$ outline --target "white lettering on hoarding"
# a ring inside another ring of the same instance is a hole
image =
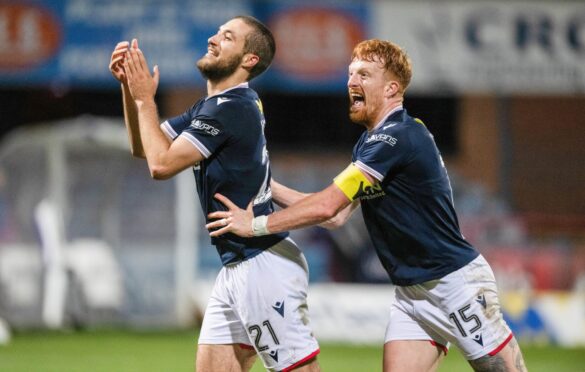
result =
[[[415,3],[402,1],[390,3],[376,1],[372,12],[374,19],[372,31],[377,37],[390,39],[405,48],[412,60],[416,70],[409,90],[430,93],[446,92],[546,94],[571,94],[585,91],[585,4],[577,2],[508,2],[495,5],[489,1],[465,2]],[[388,13],[400,15],[392,18],[394,22],[387,22]]]

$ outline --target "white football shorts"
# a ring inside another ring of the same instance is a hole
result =
[[[206,309],[198,344],[239,344],[243,347],[253,347],[261,358],[267,370],[287,371],[311,359],[319,353],[319,346],[310,328],[307,301],[308,279],[308,266],[304,255],[292,240],[285,239],[274,246],[252,258],[242,262],[225,266],[219,272]]]
[[[474,360],[485,355],[496,355],[514,336],[503,318],[498,298],[496,282],[492,271],[486,260],[480,255],[464,267],[442,278],[411,286],[396,287],[395,300],[392,306],[390,320],[386,333],[385,342],[396,340],[428,340],[444,349],[446,353],[451,342],[460,349],[467,360]]]

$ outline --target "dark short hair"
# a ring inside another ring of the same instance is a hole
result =
[[[253,17],[245,15],[241,15],[233,18],[234,19],[239,19],[254,29],[246,37],[243,53],[251,53],[259,57],[259,62],[251,68],[248,80],[250,80],[264,72],[270,65],[274,57],[276,49],[276,44],[273,36],[270,30],[260,21]]]

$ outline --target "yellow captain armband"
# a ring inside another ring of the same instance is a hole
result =
[[[364,175],[358,167],[351,163],[347,168],[334,178],[334,182],[348,198],[351,202],[366,194],[368,190],[372,188],[372,184]]]

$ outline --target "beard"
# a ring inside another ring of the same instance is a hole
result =
[[[202,57],[197,63],[197,66],[202,76],[208,80],[215,82],[221,81],[230,76],[236,71],[239,66],[243,56],[243,52],[242,54],[235,55],[226,59],[219,60],[214,63],[207,60],[207,56]]]
[[[349,112],[349,117],[352,122],[356,124],[360,124],[361,125],[366,126],[368,122],[368,115],[367,110],[365,110],[362,106],[362,108],[358,110],[354,110],[351,104],[350,103]]]

